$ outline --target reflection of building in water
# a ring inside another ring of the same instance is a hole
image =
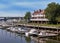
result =
[[[44,23],[48,22],[48,19],[45,17],[44,10],[39,9],[39,10],[33,12],[31,16],[33,18],[29,19],[32,21],[30,22],[35,22],[38,23],[36,22]]]

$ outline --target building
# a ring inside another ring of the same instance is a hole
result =
[[[38,23],[36,22],[43,23],[47,23],[49,20],[45,17],[44,10],[38,9],[40,10],[35,11],[31,14],[31,18],[30,21],[33,22]]]

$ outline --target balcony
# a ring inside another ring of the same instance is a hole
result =
[[[30,15],[33,17],[45,17],[45,15],[41,14],[37,14],[39,15]]]
[[[46,18],[42,18],[40,19],[29,19],[32,21],[50,21]]]

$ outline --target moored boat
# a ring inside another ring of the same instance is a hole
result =
[[[20,33],[25,34],[28,30],[25,28],[18,28],[18,33]]]
[[[15,27],[11,27],[10,31],[15,32]]]
[[[37,36],[38,35],[38,31],[35,29],[31,29],[30,31],[25,33],[26,36]]]
[[[37,35],[40,37],[46,37],[57,36],[59,34],[47,33],[46,31],[42,31]]]
[[[17,32],[17,27],[11,27],[7,28],[7,30],[14,32]]]
[[[12,31],[10,30],[14,27],[10,27],[6,28],[8,31]]]

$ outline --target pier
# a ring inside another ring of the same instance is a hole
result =
[[[30,28],[39,29],[39,31],[44,30],[48,32],[55,33],[56,33],[60,34],[60,27],[56,27],[46,26],[41,26],[35,25],[23,24],[11,23],[12,25],[7,24],[3,23],[4,24],[0,24],[0,28],[7,28],[13,26],[17,26]]]
[[[35,25],[23,24],[14,24],[19,26],[23,27],[21,26],[25,27],[37,29],[39,29],[39,31],[44,30],[48,32],[55,33],[59,33],[60,35],[60,27],[56,27],[46,26],[41,26]]]
[[[5,29],[9,27],[14,27],[12,26],[16,27],[14,26],[19,27],[26,27],[32,29],[36,29],[40,31],[38,32],[43,31],[44,31],[52,33],[56,33],[60,34],[60,28],[52,27],[44,26],[40,26],[36,25],[35,27],[35,25],[23,24],[18,24],[12,23],[12,25],[6,24],[4,24],[4,23],[0,25],[1,30],[2,29],[5,28]],[[43,39],[45,38],[34,37],[32,38],[31,36],[31,39],[38,43],[46,43],[46,41],[51,41],[55,42],[60,43],[60,41],[51,39],[45,39],[47,38]],[[16,32],[12,32],[15,33],[16,33]],[[17,34],[18,34],[19,33],[17,33]]]
[[[55,43],[60,43],[60,41],[51,39],[45,38],[40,38],[36,37],[32,37],[30,38],[38,43],[46,43],[48,41],[57,42]]]

